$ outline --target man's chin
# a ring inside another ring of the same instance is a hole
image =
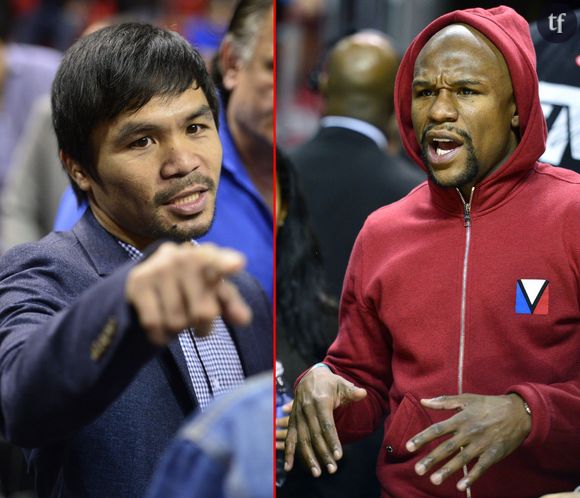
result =
[[[198,224],[190,226],[182,226],[176,225],[172,226],[167,235],[170,238],[176,241],[183,242],[188,241],[202,237],[208,233],[211,226],[211,224],[207,223],[205,224]]]
[[[215,217],[215,209],[208,218],[210,219],[202,219],[188,220],[181,224],[177,224],[172,227],[172,231],[178,232],[183,240],[187,240],[196,239],[205,236],[210,230],[213,225]]]
[[[436,185],[445,188],[461,188],[473,182],[477,175],[477,171],[461,171],[454,174],[448,170],[436,170],[429,164],[427,164],[429,175]]]

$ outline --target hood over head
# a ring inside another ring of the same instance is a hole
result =
[[[415,62],[421,50],[432,36],[450,24],[463,24],[471,26],[490,40],[503,55],[510,73],[519,120],[520,139],[517,147],[508,160],[497,170],[482,180],[480,184],[521,173],[532,168],[545,149],[547,130],[546,123],[541,109],[538,92],[538,80],[536,72],[536,57],[527,22],[511,8],[503,6],[487,10],[478,8],[456,11],[444,15],[433,21],[412,41],[401,62],[395,85],[395,109],[403,144],[408,153],[423,169],[427,170],[421,157],[421,150],[414,133],[411,114],[412,85]],[[489,116],[491,122],[494,116]]]

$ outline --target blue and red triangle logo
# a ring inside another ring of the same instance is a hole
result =
[[[518,314],[525,314],[544,315],[548,314],[549,308],[549,281],[542,279],[519,279],[516,284],[516,297],[515,312]]]

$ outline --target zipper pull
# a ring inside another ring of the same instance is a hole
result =
[[[457,191],[463,204],[464,210],[464,227],[467,228],[471,227],[471,219],[470,215],[471,207],[472,200],[475,187],[473,186],[470,192],[469,201],[465,203],[465,200],[460,190],[456,188]]]
[[[464,203],[464,227],[469,228],[471,225],[471,221],[470,214],[471,204],[469,203]]]

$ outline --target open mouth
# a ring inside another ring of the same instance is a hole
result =
[[[195,202],[200,198],[201,194],[201,192],[195,192],[187,196],[177,199],[172,202],[173,205],[182,205]]]
[[[450,153],[461,145],[455,141],[451,139],[439,138],[435,138],[431,141],[431,145],[435,150],[436,154],[439,156],[445,155]]]
[[[165,204],[169,210],[174,214],[182,216],[189,216],[198,214],[205,210],[208,203],[208,190],[205,188],[201,189],[197,189],[193,191],[185,192],[173,198]]]
[[[463,147],[464,144],[452,138],[442,137],[430,137],[428,141],[427,155],[430,163],[435,165],[448,163],[456,156]]]

